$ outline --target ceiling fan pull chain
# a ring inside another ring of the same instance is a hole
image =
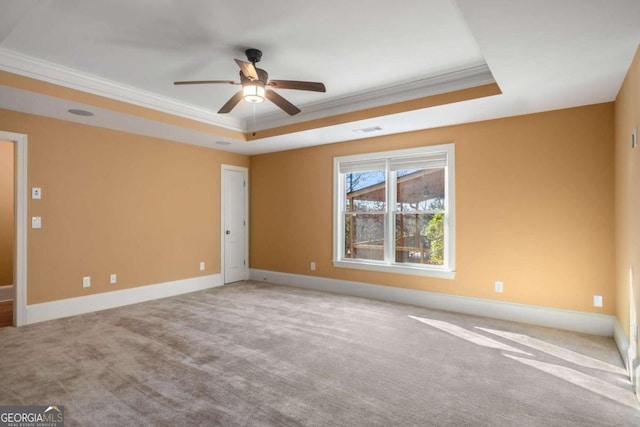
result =
[[[256,105],[254,102],[253,107],[252,129],[252,133],[254,134],[255,137],[256,129]]]

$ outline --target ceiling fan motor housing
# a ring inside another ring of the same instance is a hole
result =
[[[252,48],[250,48],[245,51],[247,58],[250,62],[254,63],[260,62],[262,55],[262,51],[258,49]]]

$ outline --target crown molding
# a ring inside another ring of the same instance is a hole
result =
[[[359,92],[349,96],[319,103],[312,104],[304,106],[303,111],[295,116],[283,118],[280,113],[272,113],[256,117],[254,126],[260,130],[282,126],[376,107],[450,92],[488,84],[496,82],[489,68],[485,63],[475,66],[421,79],[382,88],[376,90]],[[244,121],[244,127],[248,128],[248,121]]]
[[[73,89],[147,108],[204,123],[225,128],[236,131],[244,132],[242,121],[228,116],[221,116],[212,111],[187,104],[154,93],[82,72],[7,49],[0,47],[0,70]]]
[[[349,96],[304,106],[303,111],[299,115],[283,117],[281,113],[272,113],[256,117],[254,123],[252,119],[243,119],[220,115],[213,111],[177,101],[154,93],[62,66],[57,64],[0,47],[0,70],[69,88],[116,100],[239,132],[246,132],[250,127],[260,130],[293,124],[414,99],[465,89],[495,82],[489,67],[483,64],[439,75],[369,91],[359,92]]]

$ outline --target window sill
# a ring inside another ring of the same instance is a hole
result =
[[[451,279],[455,279],[455,271],[447,270],[443,268],[437,268],[433,267],[429,268],[419,267],[415,267],[407,265],[390,265],[357,261],[337,261],[333,260],[333,267],[356,269],[383,272],[401,274],[413,275],[438,278]]]

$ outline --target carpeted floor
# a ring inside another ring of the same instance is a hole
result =
[[[169,426],[536,426],[640,426],[640,410],[612,339],[401,305],[252,282],[245,282],[187,295],[24,327],[0,329],[0,404],[65,405],[66,426],[138,425]]]

